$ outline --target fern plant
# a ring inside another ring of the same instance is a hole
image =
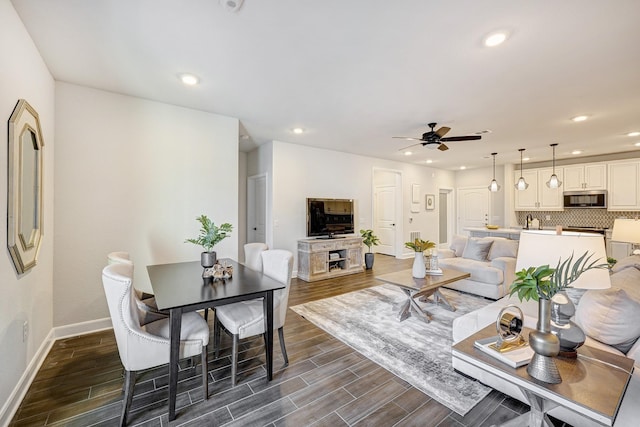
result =
[[[510,296],[516,293],[521,301],[526,300],[550,299],[557,293],[572,285],[584,272],[593,269],[599,269],[608,268],[608,263],[598,263],[600,259],[592,260],[593,254],[589,255],[587,251],[573,263],[574,255],[561,262],[559,261],[556,268],[552,268],[548,265],[544,265],[536,267],[532,267],[516,272],[516,278],[510,287]]]
[[[222,223],[219,227],[205,215],[201,215],[195,219],[201,223],[200,235],[196,238],[186,239],[185,242],[191,243],[202,246],[206,252],[210,252],[214,246],[225,238],[229,236],[232,231],[233,227],[230,223]]]

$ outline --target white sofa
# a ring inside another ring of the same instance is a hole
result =
[[[611,277],[612,289],[587,291],[579,300],[574,320],[587,334],[585,345],[594,347],[635,359],[635,369],[614,425],[619,427],[626,426],[637,426],[640,419],[640,326],[640,256],[636,255],[621,260],[614,268]],[[537,320],[537,301],[520,302],[517,296],[503,298],[485,307],[455,319],[453,323],[453,342],[457,343],[479,330],[495,322],[499,311],[508,304],[516,304],[523,310],[525,317],[525,326],[535,329]],[[508,395],[525,402],[526,400],[518,388],[486,372],[480,370],[459,359],[453,359],[454,368]],[[576,427],[599,425],[565,408],[557,407],[548,413],[553,416]]]
[[[498,299],[508,294],[509,288],[515,277],[515,268],[518,245],[519,241],[498,237],[488,237],[480,238],[455,235],[452,240],[450,249],[438,249],[438,261],[439,267],[464,272],[472,274],[470,278],[457,281],[447,285],[446,287],[475,294],[493,299]]]

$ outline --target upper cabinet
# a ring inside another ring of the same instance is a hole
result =
[[[612,162],[608,164],[608,211],[627,211],[640,210],[640,161],[623,161],[621,162]]]
[[[543,168],[539,169],[533,169],[523,170],[521,174],[519,170],[514,173],[514,184],[518,179],[522,175],[529,186],[526,190],[515,190],[515,210],[520,211],[563,211],[563,207],[562,194],[564,185],[557,189],[549,189],[546,184],[553,172],[552,168]],[[563,182],[563,170],[557,167],[555,171],[559,179]]]
[[[563,191],[596,190],[603,190],[607,189],[607,163],[593,163],[588,164],[565,166],[563,169],[564,178],[563,187]]]

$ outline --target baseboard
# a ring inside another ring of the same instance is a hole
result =
[[[5,427],[9,425],[41,366],[56,340],[68,337],[86,334],[112,328],[111,318],[104,318],[95,320],[52,328],[47,336],[42,343],[15,387],[8,399],[0,410],[0,426]]]

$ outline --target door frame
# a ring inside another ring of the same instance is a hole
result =
[[[375,232],[375,225],[377,220],[376,215],[375,203],[376,181],[376,172],[383,172],[395,174],[395,192],[396,196],[395,205],[395,229],[392,246],[394,251],[393,257],[400,258],[402,254],[402,250],[399,242],[402,242],[403,230],[404,209],[402,185],[403,181],[403,171],[389,168],[372,167],[371,194],[371,227]],[[375,247],[371,250],[375,252]]]

